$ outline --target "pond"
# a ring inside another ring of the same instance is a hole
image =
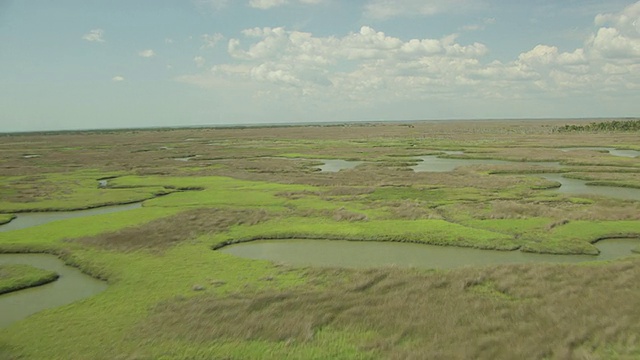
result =
[[[502,264],[541,263],[572,263],[601,260],[609,260],[633,255],[631,250],[640,244],[639,239],[608,239],[595,244],[601,252],[598,256],[584,255],[555,255],[527,253],[519,251],[506,251],[486,250],[458,247],[428,245],[424,244],[333,240],[262,240],[225,246],[217,251],[244,258],[268,260],[295,266],[314,266],[359,268],[387,266],[414,267],[433,269],[449,269],[467,266],[476,266]]]
[[[22,229],[34,226],[40,225],[59,220],[96,215],[105,214],[136,209],[142,207],[142,202],[123,205],[109,206],[84,210],[72,211],[48,212],[40,212],[22,213],[16,214],[16,218],[6,224],[0,226],[0,232],[3,232]]]
[[[58,280],[44,285],[0,295],[0,327],[5,327],[32,314],[43,310],[68,304],[91,296],[101,292],[107,288],[107,284],[82,273],[77,269],[65,265],[63,261],[55,256],[46,254],[0,254],[0,264],[26,264],[39,268],[56,272],[60,275]]]
[[[590,186],[586,184],[587,182],[583,180],[567,178],[559,174],[536,174],[532,176],[542,177],[548,180],[559,182],[562,185],[554,191],[566,194],[588,194],[627,200],[633,200],[640,201],[640,189],[632,188],[605,186]]]
[[[316,167],[322,172],[337,172],[344,169],[351,169],[363,163],[363,161],[351,161],[335,159],[319,159],[315,161],[320,161],[325,164]]]

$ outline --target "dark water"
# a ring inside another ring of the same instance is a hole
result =
[[[59,279],[49,284],[0,295],[0,327],[5,327],[32,314],[43,310],[68,304],[91,296],[101,292],[107,288],[107,284],[82,273],[77,269],[67,266],[59,259],[53,255],[39,254],[0,254],[0,264],[25,264],[47,270],[54,271],[60,275]]]
[[[269,260],[296,266],[334,266],[355,268],[388,266],[415,267],[434,269],[449,269],[467,266],[476,266],[500,264],[541,263],[576,263],[580,262],[610,260],[632,255],[631,250],[640,245],[640,239],[608,239],[595,244],[602,251],[598,256],[584,255],[552,255],[527,253],[519,251],[502,251],[406,243],[366,242],[331,240],[275,240],[255,241],[227,246],[217,251],[244,258]]]
[[[80,217],[112,213],[140,208],[142,203],[134,203],[125,205],[109,206],[85,210],[58,212],[47,212],[25,213],[17,214],[17,217],[8,223],[0,226],[0,232],[16,230],[44,224],[54,221]]]

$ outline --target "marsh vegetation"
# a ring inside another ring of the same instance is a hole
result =
[[[418,268],[378,267],[363,269],[321,268],[241,258],[216,250],[237,242],[291,239],[337,240],[368,241],[401,242],[513,252],[530,252],[594,258],[600,252],[595,243],[612,238],[640,239],[640,202],[634,196],[640,189],[640,158],[631,155],[640,149],[640,133],[617,127],[584,131],[557,131],[566,126],[587,126],[585,121],[513,121],[387,123],[297,127],[142,130],[16,134],[0,136],[0,223],[44,211],[71,211],[142,202],[131,209],[58,219],[0,233],[0,252],[47,252],[109,284],[105,291],[69,305],[39,312],[0,330],[0,358],[16,359],[63,358],[177,359],[244,358],[627,358],[640,357],[638,286],[640,260],[630,252],[618,260],[572,264],[513,264],[469,266],[453,270],[435,270],[427,264]],[[461,161],[458,165],[438,171],[416,171],[426,159]],[[336,171],[320,171],[324,162],[355,165]],[[563,179],[580,181],[581,191],[563,191]],[[589,189],[611,187],[621,192],[618,197]],[[624,157],[597,148],[628,150]]]
[[[24,264],[0,264],[0,295],[3,294],[45,284],[53,281],[57,279],[59,275],[52,271],[48,271]]]

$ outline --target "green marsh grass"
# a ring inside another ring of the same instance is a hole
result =
[[[15,215],[13,214],[0,214],[0,225],[5,224],[11,221],[15,218]]]
[[[595,264],[494,266],[441,271],[389,268],[365,270],[292,268],[285,265],[239,258],[210,249],[231,242],[278,238],[348,239],[362,241],[408,241],[442,245],[558,253],[593,253],[593,243],[607,237],[637,237],[640,232],[640,203],[599,198],[566,196],[546,191],[551,182],[523,173],[535,168],[522,163],[511,173],[499,166],[467,167],[448,173],[412,173],[411,157],[461,149],[467,156],[497,159],[562,162],[561,170],[597,181],[636,184],[638,162],[593,152],[563,152],[557,148],[581,146],[636,148],[638,133],[553,133],[564,121],[533,121],[425,122],[277,128],[134,130],[0,136],[0,221],[14,211],[83,208],[144,199],[141,209],[60,221],[0,234],[0,252],[52,252],[63,258],[67,263],[109,283],[109,288],[96,296],[63,307],[46,310],[0,330],[0,358],[15,359],[297,359],[390,359],[640,358],[640,313],[636,304],[640,294],[640,263],[637,257]],[[308,161],[293,159],[301,156],[330,159],[358,159],[368,162],[355,169],[333,173],[312,172]],[[183,163],[172,159],[187,153],[201,156]],[[97,179],[114,176],[105,189],[98,188]],[[41,154],[38,158],[23,159],[25,153]]]
[[[58,278],[58,274],[54,272],[41,269],[32,266],[21,264],[0,264],[0,295],[10,292],[41,285],[54,281]]]

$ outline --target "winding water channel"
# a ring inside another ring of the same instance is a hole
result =
[[[540,166],[556,168],[561,166],[558,162],[519,162],[502,160],[484,159],[467,159],[445,158],[440,157],[437,155],[430,155],[418,157],[420,161],[417,165],[410,167],[416,172],[449,172],[463,166],[484,165],[509,165],[520,164]]]
[[[91,277],[72,267],[65,265],[63,261],[53,255],[45,254],[0,254],[0,264],[24,264],[55,272],[60,276],[57,280],[47,284],[35,287],[0,295],[0,327],[5,327],[32,314],[43,310],[68,304],[94,295],[106,289],[107,283]],[[139,208],[143,205],[139,202],[130,204],[104,207],[85,210],[58,212],[21,213],[9,223],[0,226],[0,232],[12,231],[45,224],[54,221],[125,211]]]
[[[567,178],[558,173],[537,173],[528,175],[542,177],[548,180],[555,181],[562,185],[554,191],[566,194],[582,195],[595,195],[627,200],[636,200],[640,201],[640,189],[608,186],[591,186],[587,185],[587,181],[576,179]],[[521,164],[532,165],[538,167],[559,168],[561,165],[557,162],[519,162],[498,160],[468,159],[441,158],[435,155],[419,157],[423,161],[411,168],[417,172],[447,172],[463,166],[478,165],[514,165]]]
[[[230,245],[217,250],[225,253],[244,258],[268,260],[295,266],[333,266],[357,268],[386,266],[415,267],[433,269],[449,269],[467,266],[476,266],[502,264],[539,263],[576,263],[580,262],[610,260],[633,255],[631,250],[640,245],[640,239],[611,239],[601,241],[596,244],[601,253],[597,256],[587,255],[556,255],[528,253],[520,251],[502,251],[408,243],[370,242],[331,240],[263,240]]]
[[[400,266],[448,269],[457,267],[496,264],[541,262],[568,263],[601,260],[609,260],[632,255],[631,250],[640,244],[639,239],[610,239],[595,244],[600,250],[599,256],[579,255],[547,255],[526,253],[518,251],[498,251],[404,243],[360,242],[328,240],[282,240],[258,241],[228,246],[218,250],[224,253],[251,259],[264,259],[296,266],[331,266],[354,267]],[[6,294],[0,296],[0,327],[4,327],[39,311],[71,303],[98,293],[106,289],[106,283],[87,276],[76,269],[64,265],[62,261],[54,256],[41,254],[0,254],[0,264],[25,264],[57,272],[61,276],[57,281],[41,286]],[[31,213],[20,213],[13,221],[0,226],[0,232],[18,230],[59,220],[131,210],[141,207],[141,202],[127,205],[112,206],[79,211]],[[591,194],[640,201],[640,189],[599,186],[587,186],[585,181],[566,178],[557,173],[529,174],[561,183],[556,191],[569,194]],[[524,163],[508,161],[441,158],[437,156],[423,156],[420,163],[412,168],[417,172],[423,171],[440,172],[452,171],[461,166],[474,165],[502,165],[523,164],[555,168],[561,165],[556,162],[528,162]],[[319,167],[322,172],[334,172],[355,167],[364,162],[340,160],[320,160],[325,163]],[[631,150],[620,153],[610,148],[596,149],[609,151],[612,155],[633,157],[638,155]],[[447,152],[451,154],[461,154],[461,152]]]
[[[57,280],[47,284],[35,287],[0,295],[0,327],[5,327],[32,314],[43,310],[68,304],[91,296],[101,292],[107,288],[107,284],[82,273],[77,269],[65,265],[63,261],[52,255],[42,254],[0,254],[0,264],[25,264],[57,273],[61,276]]]
[[[550,174],[536,174],[531,176],[539,176],[549,180],[558,182],[562,185],[555,191],[566,194],[573,194],[577,195],[584,194],[588,194],[614,198],[628,200],[633,200],[640,201],[640,189],[608,186],[589,186],[586,181],[577,179],[566,178],[560,174]]]
[[[464,166],[491,165],[527,165],[539,168],[561,168],[560,162],[522,162],[501,160],[483,159],[467,159],[443,158],[436,155],[417,157],[421,161],[410,168],[416,172],[449,172]],[[578,194],[588,195],[586,194],[629,200],[640,200],[640,189],[606,186],[591,186],[587,185],[587,181],[576,179],[567,178],[558,173],[536,173],[528,175],[542,177],[561,184],[561,186],[554,190],[561,193],[580,195]],[[325,164],[316,167],[322,172],[337,172],[344,169],[351,169],[363,163],[362,161],[357,161],[318,159]],[[631,155],[639,152],[632,150],[620,150],[616,151],[612,148],[572,148],[570,149],[563,149],[563,151],[586,149],[591,150],[608,150],[613,155],[618,156],[635,157]],[[458,155],[464,153],[457,151],[447,151],[446,154],[454,154]]]
[[[599,151],[608,152],[611,156],[628,157],[634,158],[636,157],[640,157],[640,151],[632,150],[617,149],[608,147],[573,147],[569,148],[564,148],[561,150],[566,152],[571,151],[582,150],[595,151]]]
[[[10,222],[0,226],[0,232],[12,231],[40,225],[55,221],[74,218],[105,214],[129,210],[136,209],[142,207],[141,202],[131,204],[101,207],[92,209],[73,211],[47,212],[40,212],[20,213]]]

